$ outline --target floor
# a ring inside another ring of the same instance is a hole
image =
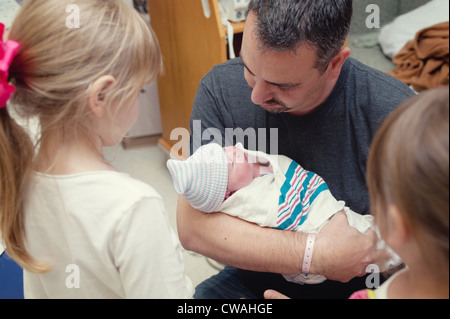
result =
[[[135,178],[153,186],[163,198],[171,225],[175,231],[177,231],[176,220],[176,209],[178,196],[174,190],[171,177],[166,167],[167,156],[158,145],[157,141],[159,137],[147,138],[141,142],[140,141],[122,144],[115,147],[104,149],[105,157],[119,170],[126,173]],[[184,251],[185,270],[195,286],[217,273],[223,266],[214,261],[192,252]]]

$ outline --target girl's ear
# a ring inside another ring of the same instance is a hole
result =
[[[89,95],[89,107],[95,116],[102,118],[106,112],[106,96],[110,93],[110,89],[115,82],[115,78],[111,75],[107,75],[101,77],[95,81],[92,87],[91,91]]]

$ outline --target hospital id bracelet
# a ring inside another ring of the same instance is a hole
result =
[[[303,260],[302,273],[301,277],[305,282],[310,272],[311,265],[313,252],[314,248],[315,238],[316,240],[316,234],[311,232],[308,236],[306,244],[305,252]]]

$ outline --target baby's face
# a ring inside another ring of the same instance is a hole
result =
[[[228,183],[227,192],[234,192],[250,184],[254,177],[253,166],[248,160],[244,152],[236,147],[226,147],[224,148],[229,164]]]

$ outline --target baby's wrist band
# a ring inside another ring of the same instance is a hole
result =
[[[308,236],[306,244],[305,252],[303,260],[302,272],[301,277],[305,282],[310,272],[312,259],[312,258],[316,236],[316,234],[311,232]]]

